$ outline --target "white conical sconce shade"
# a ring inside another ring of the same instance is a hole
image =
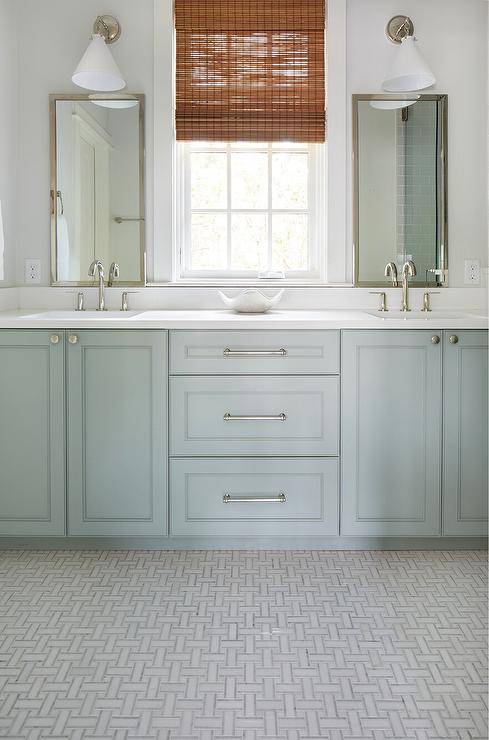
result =
[[[435,84],[436,80],[431,70],[421,55],[416,46],[414,36],[405,36],[398,47],[395,52],[392,66],[381,87],[386,91],[394,93],[408,92],[425,89]]]
[[[88,47],[73,75],[72,80],[76,85],[85,89],[103,92],[109,92],[121,90],[125,87],[126,83],[107,45],[102,35],[94,34]]]

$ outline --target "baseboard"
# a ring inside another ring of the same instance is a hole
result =
[[[325,538],[313,537],[257,537],[253,538],[241,537],[110,537],[0,537],[0,550],[144,550],[322,550],[326,551],[343,550],[446,550],[486,550],[488,545],[487,538],[483,537],[329,537]]]

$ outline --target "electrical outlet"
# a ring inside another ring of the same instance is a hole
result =
[[[466,259],[464,265],[464,284],[479,285],[480,283],[480,260],[476,259]]]
[[[27,258],[25,261],[25,283],[40,283],[41,279],[41,259]]]

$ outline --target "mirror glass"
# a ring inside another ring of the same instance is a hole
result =
[[[118,99],[111,96],[76,96],[51,96],[52,177],[51,186],[52,235],[52,284],[91,285],[94,279],[88,277],[88,268],[95,258],[104,264],[106,279],[113,261],[119,265],[119,276],[116,282],[122,285],[139,285],[144,283],[144,161],[143,157],[144,107],[144,95],[125,96]]]
[[[417,267],[417,275],[409,280],[414,285],[441,285],[447,265],[446,216],[446,174],[444,144],[446,140],[446,96],[424,95],[401,99],[399,97],[358,95],[354,97],[353,113],[354,147],[354,197],[355,285],[384,286],[391,280],[385,277],[385,265],[391,261],[396,264],[400,279],[404,262],[411,259]]]

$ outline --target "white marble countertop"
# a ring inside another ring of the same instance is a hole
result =
[[[73,310],[23,310],[0,311],[0,329],[38,328],[51,329],[79,329],[83,328],[132,329],[269,329],[400,329],[488,329],[488,319],[482,312],[456,311],[433,311],[425,314],[414,310],[404,315],[394,310],[384,314],[366,310],[278,310],[265,314],[237,314],[224,310],[135,310],[126,312],[114,311],[101,312],[93,311],[77,312]]]

